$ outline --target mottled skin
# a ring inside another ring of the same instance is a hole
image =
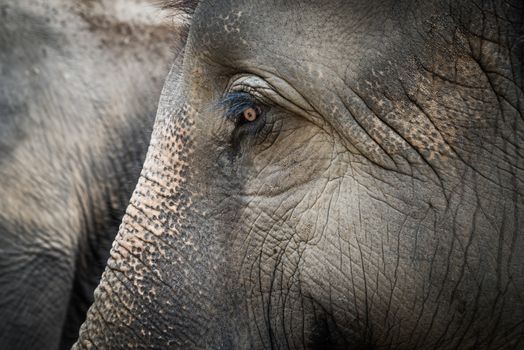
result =
[[[158,9],[146,11],[149,5],[142,1],[0,0],[0,349],[69,349],[75,340],[109,255],[109,250],[139,174],[144,159],[162,84],[172,58],[171,43],[177,35],[158,19]]]
[[[165,84],[148,154],[137,186],[111,251],[111,256],[75,349],[192,348],[233,349],[295,348],[301,349],[520,349],[524,347],[524,181],[523,6],[519,1],[398,1],[371,0],[293,1],[203,0],[196,8],[183,55],[175,62]],[[263,112],[254,123],[237,123],[221,99],[241,89]]]

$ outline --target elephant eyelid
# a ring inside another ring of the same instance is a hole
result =
[[[229,92],[229,94],[236,93],[244,93],[250,96],[255,100],[265,105],[272,105],[273,101],[270,96],[276,93],[271,85],[269,84],[263,79],[259,77],[251,75],[238,75],[231,80],[227,89]]]

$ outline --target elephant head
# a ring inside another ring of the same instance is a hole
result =
[[[177,57],[165,84],[146,161],[111,252],[111,256],[75,349],[102,348],[272,348],[511,349],[524,345],[523,118],[523,8],[517,1],[360,1],[295,1],[203,0],[195,7],[183,53]]]

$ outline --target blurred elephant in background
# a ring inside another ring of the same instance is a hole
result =
[[[77,336],[79,327],[92,300],[92,294],[107,260],[110,246],[138,177],[145,154],[164,77],[168,71],[168,62],[176,51],[181,32],[171,28],[171,22],[145,1],[67,0],[0,0],[0,349],[69,349]]]

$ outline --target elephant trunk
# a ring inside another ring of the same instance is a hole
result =
[[[222,253],[211,223],[199,209],[206,205],[202,193],[189,189],[189,141],[186,136],[188,123],[182,118],[177,118],[179,124],[168,129],[169,135],[153,135],[149,152],[138,183],[117,236],[113,244],[109,261],[95,294],[95,300],[81,329],[79,339],[73,349],[106,348],[157,348],[194,346],[199,342],[214,343],[219,347],[225,346],[224,332],[217,330],[230,318],[225,316],[223,302],[212,296],[217,288],[223,288],[223,270]]]

